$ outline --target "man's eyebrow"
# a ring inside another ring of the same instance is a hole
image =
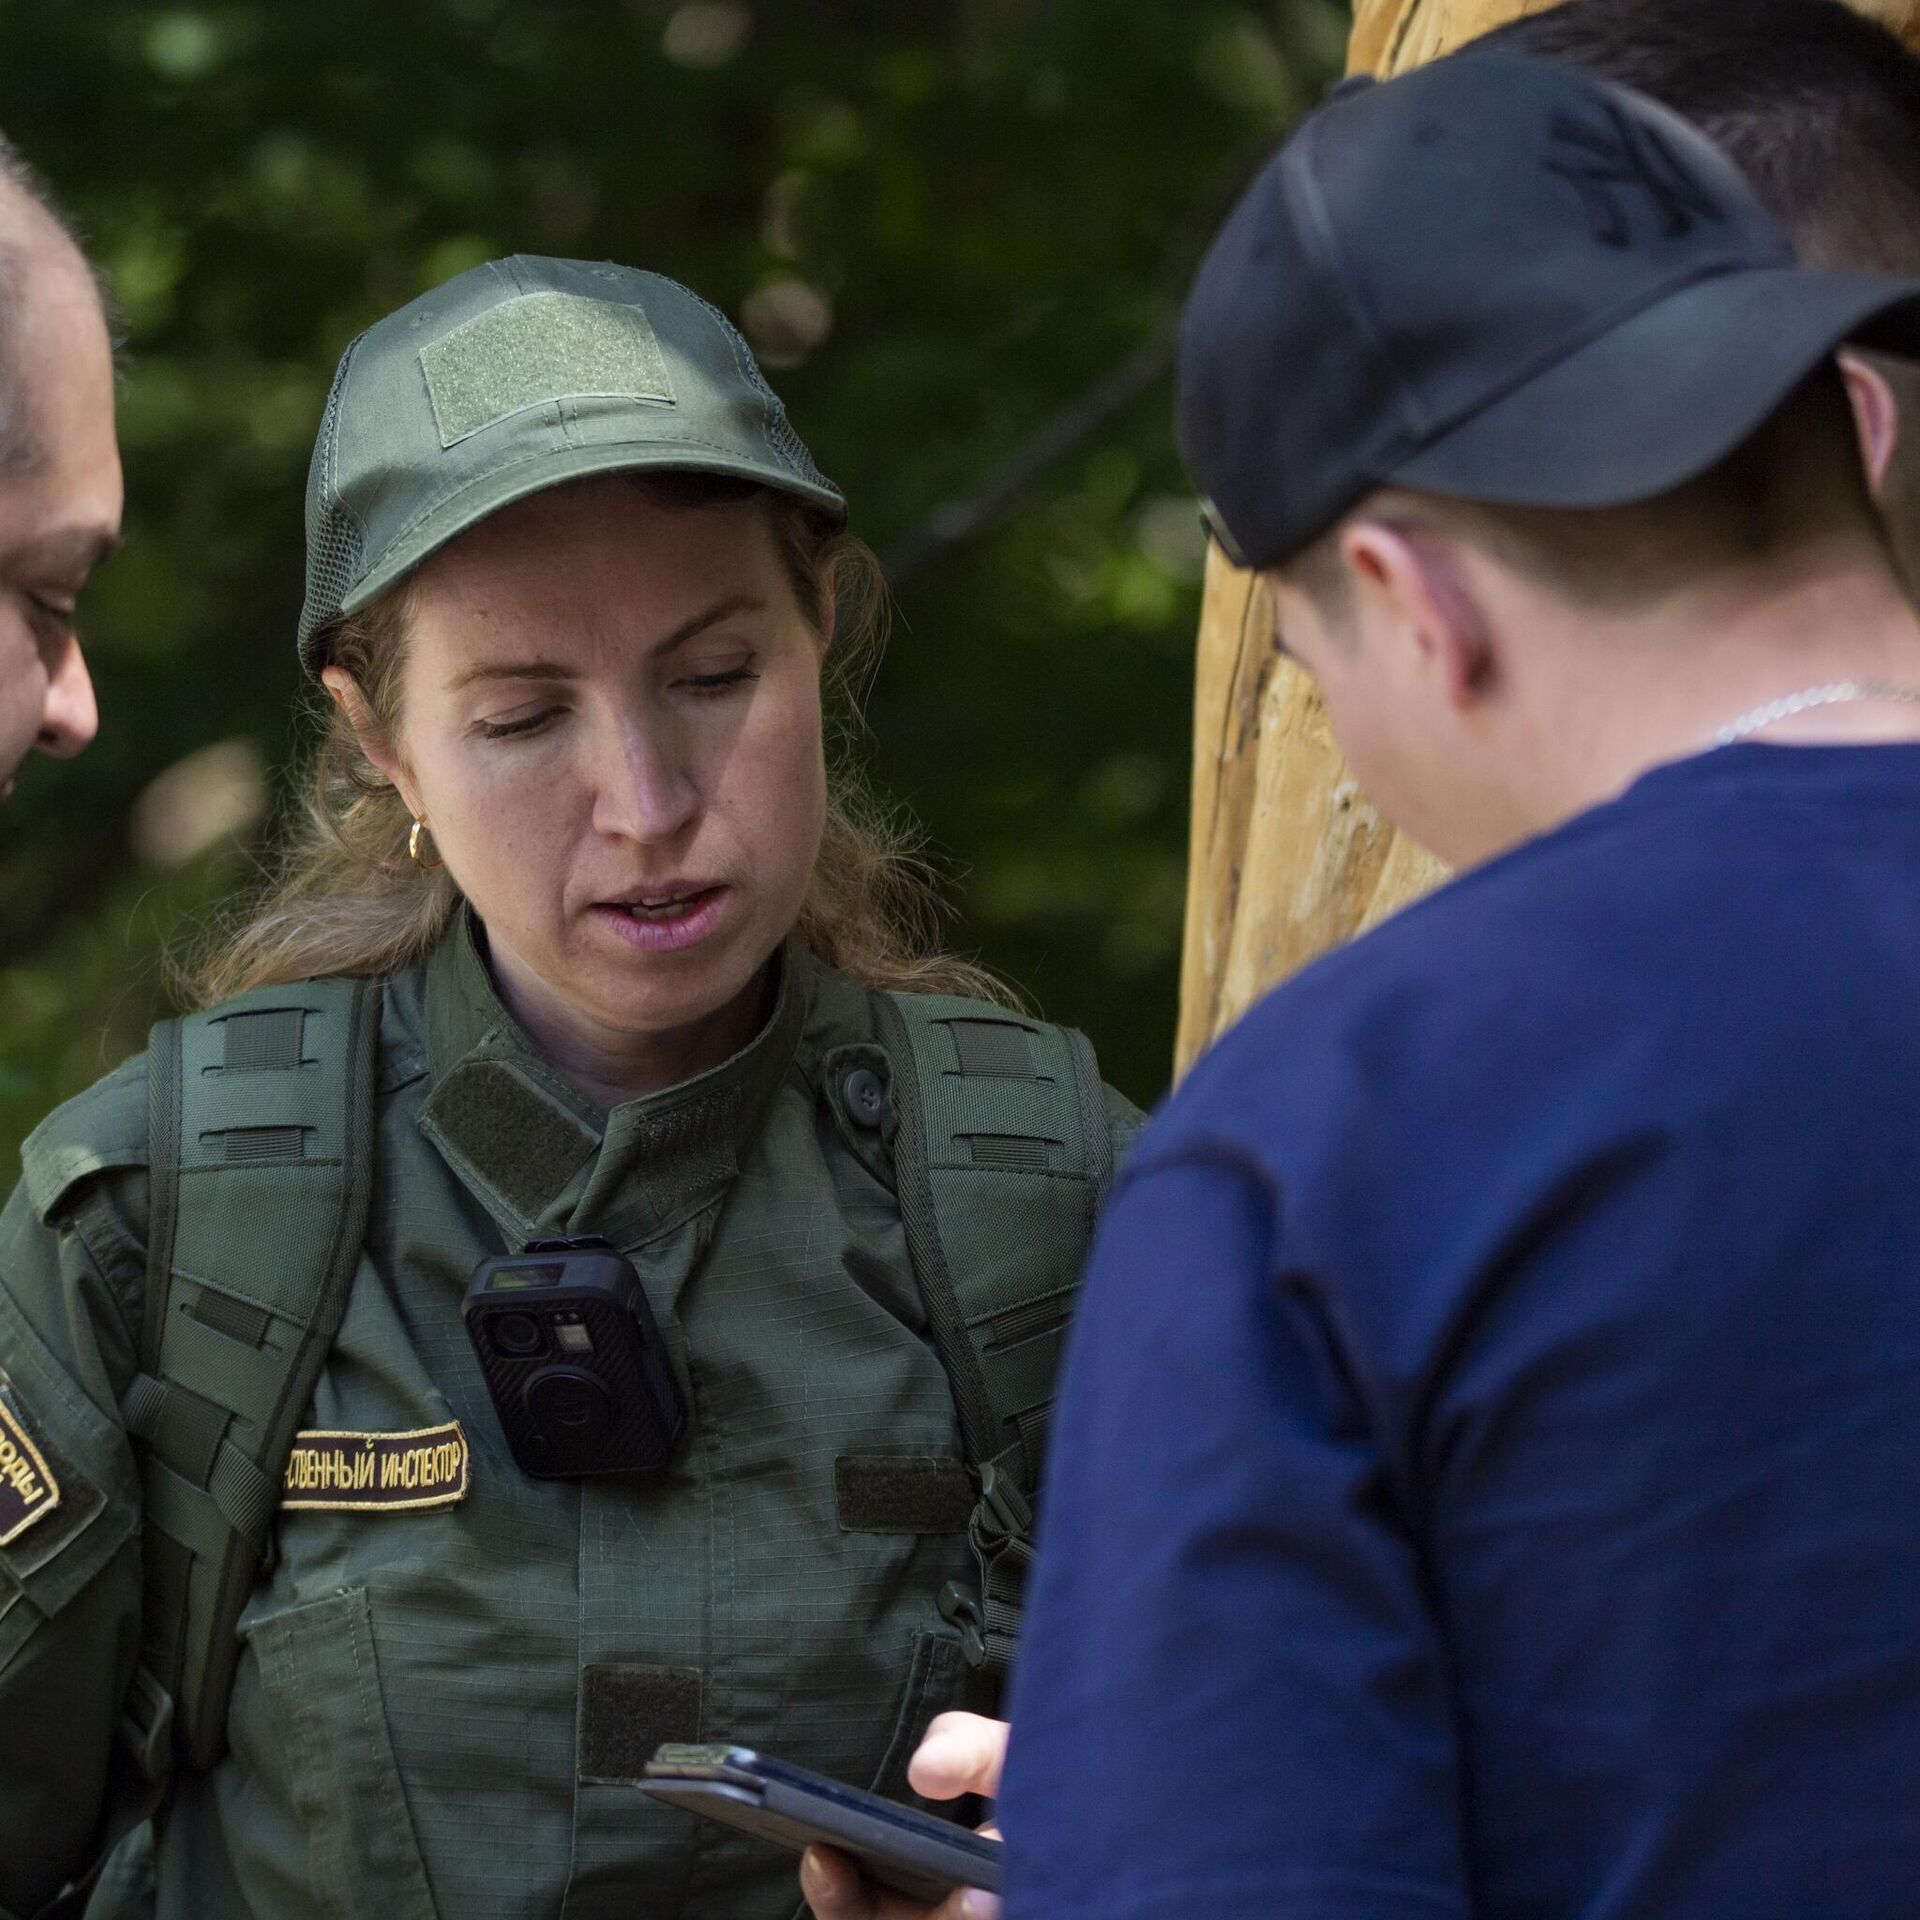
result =
[[[454,676],[448,684],[448,691],[457,691],[476,682],[517,679],[565,680],[575,677],[574,669],[553,661],[537,660],[473,664]],[[685,621],[653,645],[649,652],[656,657],[665,655],[734,613],[761,609],[765,603],[760,596],[742,591],[724,597]]]
[[[31,564],[87,572],[117,551],[124,541],[119,531],[96,527],[81,527],[42,535],[25,548],[25,556]]]

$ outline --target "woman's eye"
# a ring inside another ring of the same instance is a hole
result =
[[[682,684],[694,691],[705,694],[719,693],[738,685],[758,680],[758,671],[746,664],[727,670],[687,676]]]
[[[504,721],[483,720],[477,723],[479,732],[487,739],[500,739],[528,734],[538,730],[554,717],[556,709],[546,709],[532,714]]]

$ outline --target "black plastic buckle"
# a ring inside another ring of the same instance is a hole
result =
[[[982,1467],[980,1475],[980,1497],[969,1520],[969,1538],[984,1567],[991,1565],[1002,1553],[1011,1550],[1019,1553],[1023,1562],[1031,1558],[1034,1517],[1028,1500],[1010,1477],[991,1463]]]
[[[990,1462],[979,1470],[979,1499],[968,1527],[975,1553],[990,1555],[1013,1544],[1033,1545],[1033,1509],[1012,1478]]]
[[[174,1700],[143,1664],[135,1668],[120,1714],[120,1734],[143,1779],[155,1786],[165,1781],[170,1770]]]
[[[968,1538],[981,1572],[977,1588],[954,1580],[944,1584],[937,1602],[942,1617],[957,1630],[968,1664],[976,1669],[989,1666],[995,1657],[988,1638],[988,1599],[996,1596],[1004,1608],[1015,1607],[1026,1569],[1034,1557],[1033,1514],[1030,1504],[1012,1477],[990,1463],[980,1468],[980,1496],[969,1519]]]
[[[956,1580],[943,1584],[937,1602],[940,1615],[956,1629],[969,1666],[978,1669],[986,1664],[987,1650],[983,1607],[978,1593]]]

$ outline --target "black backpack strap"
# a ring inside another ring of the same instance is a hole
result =
[[[941,1596],[941,1610],[959,1629],[971,1663],[1003,1675],[1016,1645],[1025,1572],[1032,1557],[1033,1515],[1059,1358],[1098,1208],[1113,1172],[1104,1090],[1085,1036],[981,1002],[911,994],[873,995],[878,1033],[894,1070],[895,1172],[908,1250],[955,1399],[964,1446],[981,1488],[969,1530],[981,1571],[977,1591],[951,1583]]]
[[[234,1629],[267,1544],[287,1454],[341,1321],[364,1236],[371,1186],[379,991],[370,981],[327,980],[256,991],[205,1012],[156,1025],[149,1045],[151,1213],[141,1368],[121,1406],[138,1447],[144,1498],[143,1646],[125,1731],[146,1764],[164,1767],[168,1746],[192,1768],[208,1767],[225,1751],[226,1708],[239,1648]]]

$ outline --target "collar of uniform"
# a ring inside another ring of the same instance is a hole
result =
[[[756,1130],[768,1100],[793,1060],[811,999],[809,967],[796,949],[782,950],[776,1006],[764,1027],[745,1048],[704,1075],[604,1112],[538,1054],[498,996],[481,953],[471,915],[464,912],[428,961],[426,985],[428,1049],[434,1084],[421,1113],[421,1128],[514,1243],[549,1234],[599,1234],[630,1252],[718,1200],[738,1171],[740,1152]]]

